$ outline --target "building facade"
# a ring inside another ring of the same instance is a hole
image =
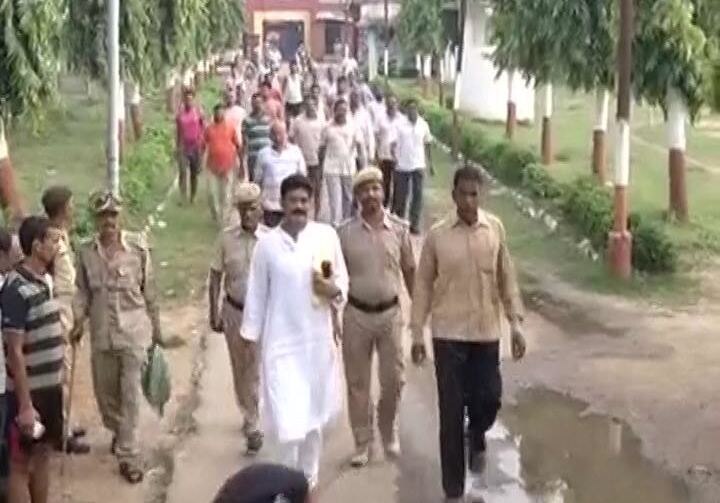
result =
[[[341,56],[344,44],[348,44],[352,51],[353,37],[352,3],[348,0],[245,0],[248,31],[260,41],[275,40],[285,59],[292,57],[300,43],[304,44],[314,59]]]

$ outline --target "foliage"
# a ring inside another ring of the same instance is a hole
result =
[[[61,0],[47,0],[31,2],[20,0],[1,0],[0,5],[0,23],[3,35],[0,39],[0,115],[7,117],[29,113],[35,121],[42,119],[42,111],[46,103],[57,96],[58,48],[63,15]]]
[[[569,184],[558,183],[537,161],[537,157],[533,152],[503,140],[498,140],[485,134],[482,124],[464,121],[460,142],[463,154],[467,157],[482,164],[487,170],[504,183],[524,190],[540,202],[558,210],[579,235],[588,238],[596,249],[604,249],[613,223],[613,206],[611,196],[604,187],[600,186],[592,178],[581,178]],[[637,270],[652,273],[674,271],[677,263],[677,250],[662,227],[642,221],[638,215],[632,214],[630,220],[630,227],[633,234],[633,265]],[[451,142],[453,133],[451,113],[437,105],[434,101],[419,99],[419,105],[435,136],[446,142]],[[393,91],[403,99],[415,97],[409,87],[393,86]]]
[[[414,53],[436,53],[442,50],[442,35],[443,31],[440,0],[402,0],[402,4],[398,19],[398,34],[401,44],[407,50]]]
[[[493,29],[492,42],[495,46],[493,58],[500,71],[518,69],[529,82],[532,78],[541,83],[557,81],[565,81],[572,88],[590,90],[600,87],[612,87],[614,72],[613,60],[614,48],[612,33],[612,0],[494,0],[492,21]]]
[[[704,90],[707,69],[706,60],[706,45],[707,39],[703,31],[693,20],[694,6],[685,0],[639,0],[638,7],[637,31],[634,42],[635,72],[633,82],[637,96],[641,97],[652,104],[665,107],[668,88],[675,87],[685,99],[692,119],[696,116],[705,99]]]

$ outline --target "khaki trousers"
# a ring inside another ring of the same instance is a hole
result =
[[[222,310],[222,315],[225,331],[225,336],[230,359],[236,400],[244,416],[243,432],[246,436],[259,432],[259,357],[256,343],[243,339],[240,334],[240,328],[242,321],[242,312],[224,302]]]
[[[141,386],[141,371],[144,360],[144,352],[140,350],[126,350],[93,351],[91,357],[93,381],[96,399],[103,423],[113,434],[116,440],[116,455],[119,461],[134,464],[139,462],[140,449],[138,436],[139,416],[139,408],[142,397]]]
[[[371,396],[371,374],[373,351],[377,350],[380,387],[380,397],[377,408],[378,426],[383,442],[389,443],[397,433],[397,418],[402,389],[405,383],[404,372],[404,360],[402,344],[402,317],[399,305],[381,313],[366,313],[348,305],[345,310],[343,322],[343,355],[347,385],[350,422],[357,447],[365,447],[374,440],[374,414]]]
[[[230,207],[231,193],[233,185],[233,175],[232,171],[224,175],[217,175],[208,170],[207,175],[207,183],[208,201],[213,221],[223,228],[227,226],[230,216]]]

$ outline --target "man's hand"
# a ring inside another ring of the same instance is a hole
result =
[[[83,323],[75,323],[69,334],[70,343],[73,345],[76,345],[80,343],[82,339],[84,331]]]
[[[513,359],[517,361],[521,360],[524,356],[526,352],[526,342],[524,337],[521,331],[518,327],[512,328],[511,337],[511,341],[512,353]]]
[[[413,342],[411,349],[411,358],[414,365],[419,366],[423,365],[427,358],[427,351],[424,342]]]
[[[341,292],[331,279],[325,279],[320,271],[313,271],[313,289],[315,294],[328,300],[334,300]]]
[[[39,415],[32,405],[21,408],[16,419],[17,424],[21,432],[26,435],[32,437],[34,429],[34,424]]]

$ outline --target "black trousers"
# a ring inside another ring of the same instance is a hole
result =
[[[465,407],[470,420],[468,454],[485,450],[485,434],[492,426],[495,421],[501,405],[502,385],[499,364],[499,342],[477,343],[434,339],[433,344],[434,350],[440,425],[440,451],[443,489],[447,498],[457,498],[463,496],[465,483],[466,455],[464,427]]]
[[[410,214],[409,216],[411,232],[419,233],[421,216],[423,204],[424,169],[417,169],[412,171],[394,171],[394,179],[392,212],[401,218],[406,219],[408,198],[410,200]]]

